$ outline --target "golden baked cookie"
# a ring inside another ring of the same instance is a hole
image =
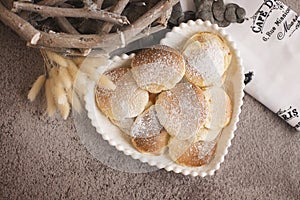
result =
[[[133,59],[131,64],[133,76],[139,86],[140,87],[152,93],[156,93],[173,88],[183,77],[185,73],[185,61],[182,55],[176,50],[170,47],[161,45],[157,45],[150,48],[144,49],[137,53]]]
[[[130,136],[132,137],[132,143],[135,148],[139,151],[143,153],[147,153],[155,155],[159,155],[162,153],[168,142],[169,137],[168,133],[164,130],[162,125],[159,122],[154,106],[152,106],[146,110],[140,115],[137,117],[133,124],[131,128]]]
[[[155,104],[155,107],[159,121],[171,136],[174,136],[182,140],[188,139],[194,137],[197,133],[203,126],[206,120],[208,113],[208,104],[204,94],[202,90],[194,85],[189,83],[178,83],[173,89],[163,92],[159,95],[157,100]]]
[[[148,92],[138,87],[138,86],[132,76],[132,74],[129,68],[117,68],[105,73],[99,79],[98,83],[96,87],[96,101],[99,108],[106,116],[117,121],[121,121],[127,118],[133,118],[143,112],[149,100],[149,96]],[[111,84],[106,84],[101,83],[101,79],[102,81],[104,75],[106,82],[111,81]],[[114,85],[109,88],[107,88],[107,85]]]
[[[224,79],[224,73],[227,69],[230,64],[232,55],[228,46],[226,42],[219,36],[213,33],[204,32],[200,32],[191,37],[186,43],[183,48],[182,54],[183,54],[186,60],[186,72],[185,77],[191,82],[200,87],[215,86],[222,86]]]
[[[121,79],[120,78],[130,71],[130,67],[126,67],[122,68],[117,68],[110,71],[104,73],[99,79],[95,89],[95,98],[97,105],[101,112],[102,112],[107,116],[111,118],[112,117],[112,113],[111,108],[110,99],[116,87],[117,82]]]
[[[212,141],[202,141],[197,139],[197,137],[193,139],[187,140],[178,140],[177,138],[173,137],[169,140],[168,148],[169,146],[169,154],[172,160],[181,165],[188,166],[196,167],[204,165],[209,163],[214,157],[217,145],[216,139]]]
[[[210,87],[205,90],[204,93],[209,103],[208,104],[209,111],[207,120],[205,124],[205,127],[210,129],[219,130],[227,126],[230,121],[232,114],[232,103],[230,98],[226,92],[225,91],[225,90],[219,87]]]

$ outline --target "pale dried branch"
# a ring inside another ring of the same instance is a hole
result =
[[[115,48],[124,47],[126,44],[135,40],[135,36],[143,30],[147,28],[151,23],[160,17],[162,12],[164,12],[169,9],[172,5],[172,1],[168,1],[162,0],[130,26],[126,28],[121,32],[117,33],[113,33],[100,36],[98,35],[72,35],[60,33],[42,33],[42,36],[37,45],[52,47],[65,48],[98,48],[107,49],[109,52],[115,49]]]
[[[172,6],[173,1],[171,0],[162,0],[159,2],[153,7],[143,15],[136,21],[131,25],[125,28],[123,32],[124,34],[124,36],[127,42],[130,41],[132,41],[132,38],[146,28],[153,22],[161,16],[161,13],[163,13],[171,8]]]
[[[169,8],[171,9],[169,9],[162,14],[161,17],[158,18],[157,22],[162,25],[166,27],[169,19],[171,17],[172,11],[172,7]]]
[[[119,0],[109,11],[117,14],[121,14],[124,9],[128,3],[130,1],[128,0]],[[100,26],[97,32],[99,33],[103,32],[104,33],[109,33],[111,30],[113,26],[113,24],[108,22],[106,22],[102,25],[104,26]]]
[[[64,56],[88,56],[91,51],[91,49],[76,49],[75,47],[71,48],[62,48],[50,47],[43,45],[33,45],[29,43],[27,43],[27,46],[33,48],[38,48],[44,50],[53,51],[59,53]]]
[[[78,35],[80,34],[72,25],[65,17],[58,17],[57,16],[56,21],[58,25],[62,30],[63,31],[67,33],[74,34],[74,35]]]
[[[128,43],[136,40],[136,36],[142,31],[148,28],[151,23],[160,17],[162,13],[170,9],[174,1],[168,1],[162,0],[158,3],[130,26],[126,27],[120,32],[103,35],[76,35],[61,33],[52,33],[41,32],[37,31],[34,27],[24,20],[13,13],[9,11],[0,4],[0,16],[2,21],[3,21],[14,30],[22,37],[27,41],[31,42],[29,45],[33,47],[32,39],[35,34],[37,34],[40,36],[35,42],[36,47],[42,48],[51,49],[58,51],[70,52],[70,54],[74,53],[77,48],[81,49],[100,48],[109,52],[116,49],[116,48],[123,47]],[[26,30],[19,28],[26,26]],[[78,55],[83,55],[79,53]]]
[[[98,10],[99,9],[101,9],[103,2],[103,0],[97,0],[96,2]]]
[[[2,3],[6,8],[11,9],[13,5],[14,0],[4,0],[0,1],[1,3],[2,1]]]
[[[63,3],[67,1],[68,0],[43,0],[37,3],[39,5],[44,5],[51,6]]]
[[[125,43],[122,43],[121,35],[117,33],[114,33],[101,36],[92,34],[90,35],[74,35],[62,33],[48,33],[42,32],[41,38],[40,39],[37,44],[39,47],[43,46],[47,47],[71,49],[74,48],[81,48],[85,49],[92,48],[105,48],[114,46],[116,47],[125,45]]]
[[[41,37],[41,33],[37,30],[31,25],[27,22],[21,18],[7,10],[3,5],[0,5],[0,19],[5,22],[5,24],[12,28],[15,31],[23,38],[27,41],[29,41],[28,46],[36,45],[35,47],[53,50],[64,53],[66,55],[72,55],[85,56],[89,54],[91,48],[95,46],[99,47],[98,45],[94,45],[94,43],[90,44],[77,46],[78,43],[84,43],[84,41],[94,41],[94,35],[86,35],[82,37],[80,36],[76,37],[72,39],[73,35],[67,35],[68,40],[61,45],[56,45],[60,43],[54,40],[58,37],[53,37],[54,35],[59,37],[64,35],[62,34],[56,35],[53,33],[48,34],[43,32],[43,40],[36,44]],[[103,39],[98,37],[100,36],[96,36],[96,40],[101,42]],[[83,49],[79,51],[73,48],[80,48]],[[49,44],[54,44],[49,46],[45,41],[49,41]],[[77,41],[73,45],[71,44],[73,41]],[[63,42],[66,38],[62,38]]]
[[[69,17],[84,18],[88,18],[97,19],[109,22],[116,24],[123,25],[129,24],[129,22],[125,16],[121,16],[117,14],[102,10],[98,9],[76,8],[63,8],[46,6],[20,2],[14,2],[13,7],[13,11],[24,10],[38,13],[40,14],[49,16],[54,17]]]
[[[148,36],[164,29],[165,29],[165,26],[161,25],[159,25],[152,27],[148,27],[146,28],[140,33],[135,37],[132,39],[137,40],[143,38],[143,37]]]
[[[11,12],[5,8],[1,2],[0,3],[0,18],[2,22],[8,26],[13,30],[21,37],[25,40],[29,42],[31,44],[37,44],[38,40],[40,39],[41,35],[40,31],[36,30],[31,24],[24,20],[20,17]]]
[[[72,25],[65,17],[57,17],[56,20],[59,26],[64,32],[76,35],[80,35],[80,34]],[[77,51],[81,52],[82,55],[88,55],[90,53],[91,49],[80,49]]]

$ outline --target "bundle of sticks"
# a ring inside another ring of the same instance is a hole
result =
[[[95,67],[106,61],[110,53],[119,48],[125,46],[129,43],[146,36],[166,28],[169,19],[171,15],[173,6],[179,3],[179,0],[21,0],[17,1],[9,0],[0,0],[0,20],[16,32],[21,37],[26,41],[28,46],[39,48],[44,60],[44,73],[37,78],[33,84],[28,94],[28,99],[33,102],[44,86],[47,107],[46,111],[50,117],[58,110],[63,119],[67,119],[71,110],[71,106],[79,112],[81,109],[81,103],[86,85],[85,80],[92,79],[96,81],[99,77]],[[91,55],[92,49],[99,53]],[[82,63],[84,59],[85,64]]]
[[[108,53],[129,43],[135,40],[163,29],[166,27],[168,20],[171,15],[172,7],[180,1],[178,0],[21,0],[17,1],[9,0],[0,0],[0,20],[16,32],[21,37],[26,40],[28,46],[40,48],[60,53],[64,55],[79,56],[87,56],[91,49],[98,49]]]

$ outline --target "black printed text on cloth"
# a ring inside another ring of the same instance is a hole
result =
[[[263,104],[299,131],[300,131],[300,80],[299,76],[300,72],[300,18],[296,12],[280,1],[274,0],[255,0],[251,1],[245,0],[241,0],[234,2],[231,0],[225,0],[224,3],[237,3],[242,7],[246,9],[246,18],[248,19],[241,24],[232,24],[225,29],[232,37],[237,44],[241,54],[246,72],[253,72],[254,76],[251,82],[246,86],[245,91]],[[192,0],[181,0],[183,11],[192,10],[194,5]]]

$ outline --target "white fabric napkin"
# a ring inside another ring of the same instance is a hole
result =
[[[246,85],[245,91],[263,104],[299,131],[300,131],[300,38],[300,18],[296,13],[281,2],[276,0],[225,0],[225,3],[236,3],[240,6],[246,9],[248,20],[241,24],[234,23],[225,29],[227,33],[231,35],[241,53],[246,73],[252,71],[254,75],[251,82]],[[180,0],[184,11],[193,9],[193,1]]]

